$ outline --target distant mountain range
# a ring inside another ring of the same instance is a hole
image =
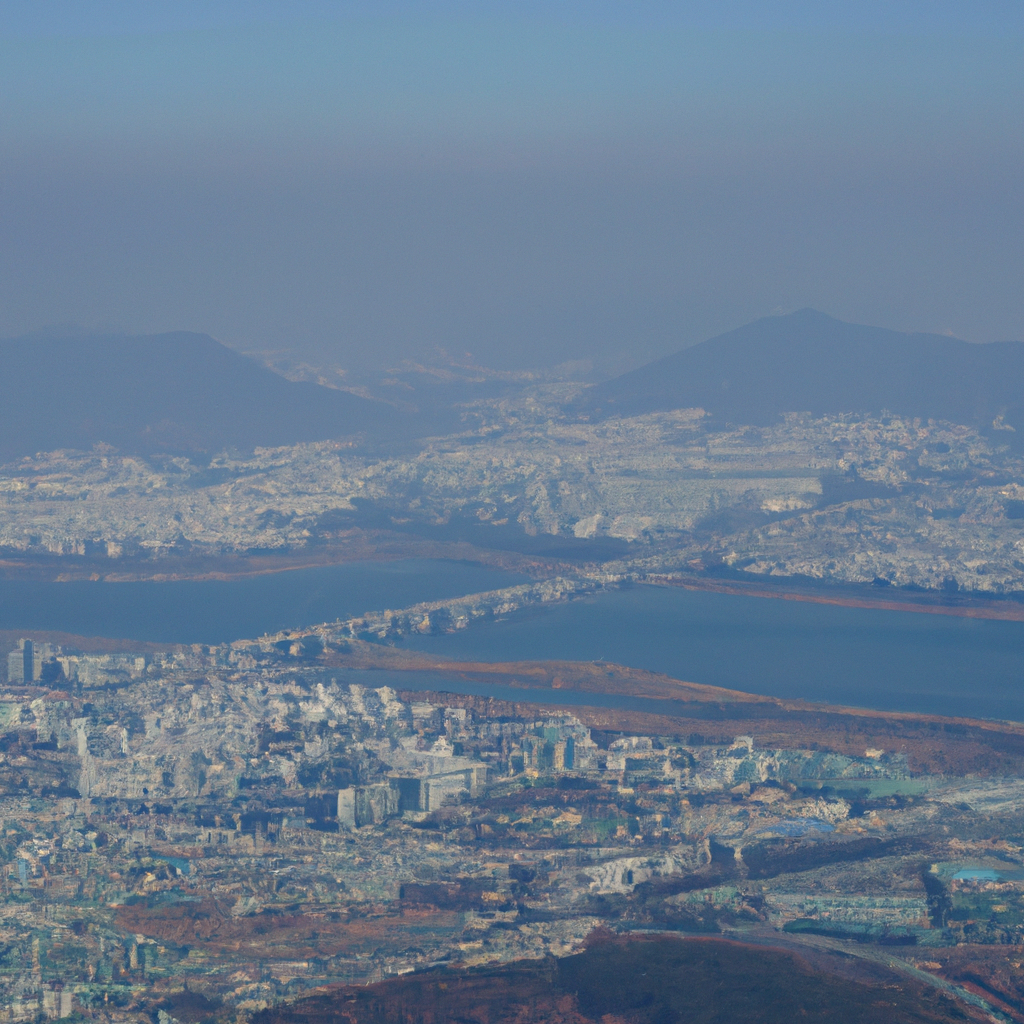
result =
[[[126,453],[212,453],[231,448],[246,450],[368,432],[389,433],[400,416],[390,406],[316,384],[290,381],[205,335],[181,332],[138,337],[102,336],[67,338],[32,336],[0,341],[0,376],[6,382],[0,408],[0,462],[57,448],[90,449],[98,442],[105,442]]]
[[[579,399],[579,409],[598,417],[629,415],[676,408],[703,407],[718,422],[766,425],[788,411],[818,414],[889,412],[904,416],[975,424],[989,430],[1000,416],[1000,426],[1016,428],[998,434],[1003,440],[1024,448],[1024,343],[974,344],[941,335],[902,332],[842,322],[815,310],[804,309],[789,315],[764,318],[588,389]]]
[[[0,462],[57,448],[86,449],[102,441],[125,453],[209,454],[356,435],[387,441],[457,428],[452,408],[400,412],[393,406],[313,383],[290,381],[205,335],[179,332],[147,336],[27,337],[0,341],[0,374],[7,385],[0,406]],[[598,418],[688,407],[704,407],[716,423],[769,424],[785,412],[894,414],[974,424],[1019,448],[1024,448],[1024,344],[1013,342],[978,345],[939,335],[911,334],[846,323],[808,308],[786,316],[767,317],[585,390],[575,410]]]

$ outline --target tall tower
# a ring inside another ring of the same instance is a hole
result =
[[[17,648],[9,653],[7,662],[8,676],[8,682],[12,684],[31,683],[40,677],[43,658],[50,655],[50,645],[44,644],[37,647],[31,639],[19,639]]]
[[[8,656],[7,666],[8,668],[8,684],[19,684],[23,682],[23,675],[24,659],[23,650],[19,645],[19,648],[10,652]]]

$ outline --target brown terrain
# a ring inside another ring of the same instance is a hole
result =
[[[918,1024],[985,1019],[926,984],[878,970],[870,983],[830,973],[792,953],[717,939],[681,939],[667,936],[619,937],[594,935],[586,951],[573,956],[470,969],[428,971],[362,987],[342,986],[253,1015],[253,1024],[439,1024],[461,1021],[477,1024],[671,1024],[678,1021],[687,1024],[782,1024],[797,1020],[835,1024]]]
[[[569,711],[591,728],[655,735],[694,736],[696,742],[731,742],[736,735],[753,733],[760,748],[824,749],[859,757],[869,748],[906,752],[913,772],[959,775],[979,773],[1018,774],[1024,771],[1024,724],[877,711],[772,698],[677,680],[665,675],[606,663],[560,662],[525,662],[503,663],[459,662],[353,640],[348,650],[327,653],[325,663],[342,667],[450,675],[453,679],[522,689],[525,705],[545,706],[544,697],[529,690],[552,689],[585,693],[626,695],[665,703],[665,713],[573,705]],[[459,696],[460,703],[502,713],[493,698]],[[517,705],[508,704],[508,713],[529,714]]]
[[[67,651],[79,652],[98,655],[130,652],[143,655],[177,651],[186,649],[186,645],[173,644],[99,637],[90,637],[58,631],[38,630],[0,630],[0,650],[7,651],[13,650],[21,638],[29,635],[34,641],[59,645]],[[29,688],[18,686],[19,692],[26,692]],[[6,663],[2,668],[6,677]],[[40,688],[40,693],[47,692]]]
[[[1024,603],[1015,597],[1003,598],[970,594],[951,594],[935,591],[877,589],[866,585],[849,585],[783,578],[722,579],[705,575],[695,574],[660,578],[653,577],[645,581],[650,584],[713,592],[873,609],[916,612],[961,617],[1024,621]]]
[[[922,966],[977,995],[1015,1021],[1024,1019],[1024,947],[974,944],[963,944],[949,949],[939,948],[928,951],[928,960]]]
[[[120,908],[116,915],[116,925],[127,933],[140,934],[182,947],[200,944],[207,953],[258,951],[261,959],[303,960],[308,958],[372,953],[378,946],[422,934],[433,936],[457,933],[461,927],[460,915],[453,911],[400,903],[368,909],[362,907],[358,915],[320,912],[262,913],[244,917],[232,917],[229,906],[206,897],[201,902],[151,905],[138,903]]]

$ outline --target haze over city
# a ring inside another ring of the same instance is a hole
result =
[[[288,4],[36,4],[11,1],[3,16],[4,171],[0,335],[13,336],[64,323],[94,332],[201,331],[241,350],[290,350],[311,361],[349,367],[469,351],[482,364],[520,368],[591,359],[602,370],[625,369],[771,313],[811,306],[846,320],[988,341],[1024,337],[1021,247],[1021,10],[1016,4],[778,4],[770,15],[754,4]]]
[[[1024,198],[1024,14],[1019,3],[547,3],[9,1],[0,10],[0,737],[0,1024],[60,1020],[128,1024],[731,1024],[1024,1023]]]

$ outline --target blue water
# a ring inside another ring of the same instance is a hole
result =
[[[937,865],[938,873],[941,877],[959,881],[994,882],[1017,881],[1024,879],[1024,870],[1018,866],[1006,866],[988,867],[955,862],[941,862]],[[933,871],[937,869],[934,865]]]
[[[372,610],[393,608],[510,586],[526,580],[522,576],[466,562],[439,560],[405,560],[390,562],[362,562],[260,575],[236,580],[114,583],[84,581],[52,583],[0,580],[0,629],[24,631],[56,630],[74,634],[159,642],[214,644],[356,615]]]
[[[1024,721],[1024,623],[847,607],[666,588],[635,587],[525,613],[449,635],[408,637],[404,645],[457,658],[489,660],[605,660],[666,673],[677,678],[761,694],[884,709]],[[0,628],[28,634],[42,630],[160,642],[217,643],[349,616],[512,585],[523,577],[469,563],[435,559],[346,564],[231,580],[152,583],[36,583],[0,579]],[[530,696],[552,700],[556,693]]]
[[[453,634],[407,638],[407,646],[457,658],[501,661],[541,659],[604,660],[665,673],[684,680],[776,696],[891,710],[1024,721],[1024,623],[975,619],[911,612],[868,609],[655,587],[636,587],[535,611]]]
[[[955,880],[988,881],[998,881],[1004,876],[999,872],[991,869],[981,868],[969,868],[958,871],[951,877]]]
[[[164,855],[156,854],[154,859],[162,860],[178,870],[183,875],[188,877],[191,873],[191,862],[187,859]]]

